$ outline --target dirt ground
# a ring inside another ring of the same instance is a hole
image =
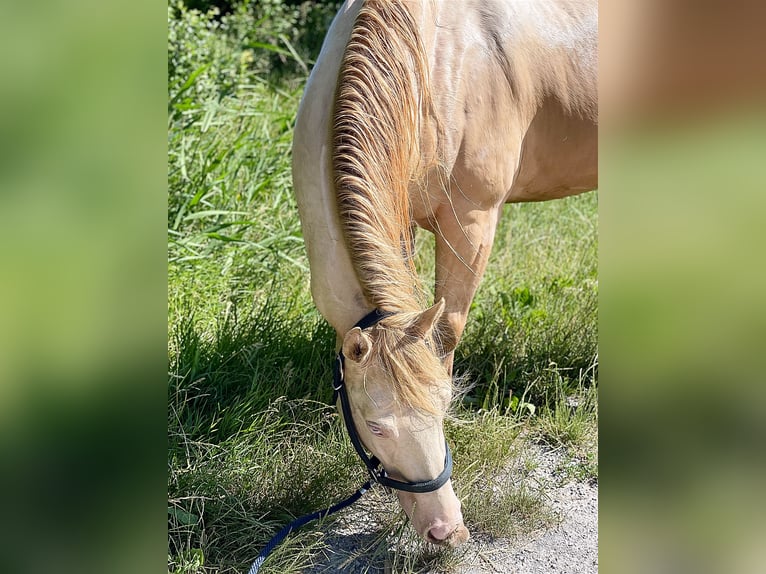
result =
[[[561,521],[548,529],[511,540],[484,540],[481,535],[474,536],[470,543],[475,549],[469,550],[464,559],[464,564],[454,572],[461,574],[509,573],[518,574],[564,573],[569,574],[596,574],[598,570],[598,486],[592,481],[561,480],[556,474],[560,456],[557,452],[538,448],[534,455],[540,466],[535,470],[541,479],[553,483],[548,488],[549,504]]]
[[[560,476],[561,453],[536,445],[531,453],[537,465],[533,471],[540,482],[546,484],[546,499],[557,519],[554,525],[549,528],[511,539],[492,538],[480,533],[472,533],[471,539],[460,548],[460,562],[442,570],[416,570],[425,574],[543,574],[596,574],[598,569],[598,485],[593,481],[580,481]],[[347,511],[345,515],[333,525],[325,555],[327,561],[307,571],[312,574],[339,572],[351,574],[375,574],[391,572],[391,565],[386,561],[372,557],[359,549],[374,547],[376,533],[370,529],[370,505],[360,505]]]

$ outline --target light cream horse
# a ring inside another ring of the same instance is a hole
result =
[[[335,19],[308,82],[297,119],[293,149],[293,179],[311,271],[311,287],[316,306],[337,332],[338,347],[346,357],[345,379],[354,422],[363,443],[381,461],[389,476],[402,481],[427,481],[442,473],[445,459],[443,420],[450,402],[453,351],[463,333],[469,307],[486,266],[503,203],[555,199],[597,187],[597,7],[594,1],[560,0],[347,0]],[[450,480],[436,491],[419,494],[398,491],[399,500],[419,534],[428,541],[456,546],[470,537]],[[412,259],[414,224],[436,234],[435,304],[428,308]],[[354,324],[375,308],[394,314],[363,331]]]

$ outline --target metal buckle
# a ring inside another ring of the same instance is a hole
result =
[[[380,464],[377,468],[372,468],[368,467],[368,471],[371,477],[372,484],[378,486],[383,489],[386,493],[390,494],[394,491],[391,487],[384,484],[380,482],[380,478],[388,478],[385,470]]]

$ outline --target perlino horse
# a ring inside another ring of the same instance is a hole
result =
[[[411,484],[432,480],[443,473],[448,452],[442,423],[452,397],[452,355],[465,327],[469,307],[486,266],[503,203],[555,199],[597,187],[597,5],[595,0],[347,0],[334,20],[306,87],[295,129],[293,152],[293,179],[311,271],[311,291],[318,309],[336,331],[352,424],[361,442],[381,463],[389,478]],[[428,492],[396,492],[417,533],[430,542],[456,546],[469,538],[450,479]],[[435,304],[429,308],[412,261],[414,224],[436,234]],[[354,327],[375,308],[386,313],[385,318]]]

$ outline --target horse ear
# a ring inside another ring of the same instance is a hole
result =
[[[369,355],[371,350],[371,341],[367,335],[365,335],[359,327],[354,327],[345,335],[342,346],[342,350],[345,357],[354,362],[359,363],[363,362]]]
[[[431,332],[441,316],[444,310],[445,304],[444,298],[442,298],[428,309],[419,314],[415,321],[405,330],[408,334],[421,339],[427,337]]]

